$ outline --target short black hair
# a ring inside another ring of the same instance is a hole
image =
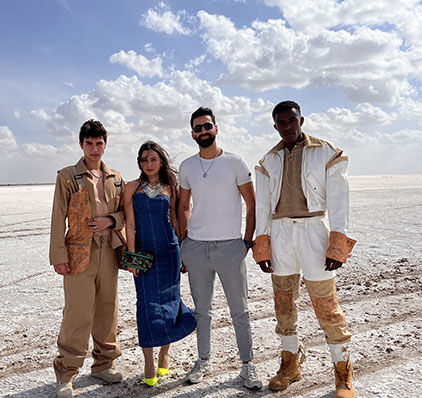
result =
[[[107,132],[103,125],[102,126],[101,122],[91,119],[83,123],[83,124],[80,129],[79,136],[80,145],[81,144],[83,144],[85,138],[91,137],[92,138],[103,138],[104,142],[107,143]]]
[[[275,119],[275,115],[280,112],[292,109],[297,109],[300,115],[301,115],[301,111],[300,107],[296,102],[288,100],[289,101],[283,101],[277,104],[274,108],[272,112],[273,121]]]
[[[201,107],[196,110],[196,111],[192,113],[190,120],[190,124],[192,129],[193,127],[193,123],[194,119],[198,117],[207,115],[211,117],[213,123],[216,124],[215,117],[212,110],[209,108],[205,107]]]

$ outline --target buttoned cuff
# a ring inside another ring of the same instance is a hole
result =
[[[356,241],[339,232],[331,231],[330,234],[330,239],[329,246],[326,253],[326,257],[345,263],[348,257],[350,257],[351,253]]]
[[[262,261],[270,261],[271,259],[271,251],[270,236],[268,235],[261,235],[257,237],[256,237],[254,246],[252,248],[253,253],[253,257],[257,263],[261,262]]]

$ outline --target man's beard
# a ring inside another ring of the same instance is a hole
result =
[[[214,143],[216,137],[213,135],[209,133],[206,133],[202,134],[198,137],[195,140],[200,147],[202,148],[206,148],[210,146]],[[202,139],[203,136],[207,136],[209,138]]]

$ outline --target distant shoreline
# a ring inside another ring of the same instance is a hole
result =
[[[348,175],[349,179],[353,181],[354,180],[362,179],[389,178],[398,178],[415,177],[422,178],[422,173],[416,172],[418,173],[404,174],[378,174],[373,175],[369,174],[367,175],[363,174],[359,175]],[[0,187],[7,187],[28,186],[36,186],[55,185],[55,182],[44,182],[40,183],[0,183]]]
[[[3,183],[5,184],[0,184],[0,187],[17,186],[27,186],[50,185],[55,185],[55,183]]]

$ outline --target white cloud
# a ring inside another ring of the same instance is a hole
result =
[[[16,141],[15,137],[12,131],[6,126],[0,126],[0,152],[3,156],[7,156],[9,152],[12,152],[18,149],[18,145]]]
[[[221,83],[239,85],[255,90],[266,90],[287,87],[303,88],[308,87],[339,87],[347,98],[355,102],[369,102],[383,104],[395,104],[407,97],[416,95],[416,91],[410,82],[410,77],[415,76],[421,69],[422,60],[415,55],[415,51],[403,48],[403,39],[396,30],[385,31],[380,29],[358,26],[349,29],[329,30],[322,27],[311,33],[292,29],[282,19],[253,22],[250,27],[236,28],[232,21],[224,16],[212,15],[204,11],[199,11],[198,15],[203,33],[202,37],[207,47],[207,51],[226,65],[228,71],[219,78]],[[317,7],[326,12],[319,2]]]
[[[186,69],[194,69],[196,68],[203,63],[206,58],[206,54],[203,54],[203,55],[196,57],[190,60],[185,66]]]
[[[341,1],[331,0],[321,0],[317,2],[300,2],[293,0],[264,0],[265,5],[278,7],[286,20],[293,29],[310,33],[321,30],[334,28],[341,26],[361,26],[365,25],[376,26],[381,26],[387,23],[395,25],[401,30],[400,22],[412,20],[411,16],[416,12],[420,12],[421,8],[421,3],[417,0],[396,0],[393,5],[390,0],[379,0],[376,2],[369,2],[365,0],[345,0]]]
[[[172,12],[168,6],[163,3],[160,3],[159,6],[154,9],[150,8],[142,17],[140,24],[152,30],[162,32],[169,34],[177,33],[183,35],[187,35],[191,32],[189,28],[184,26],[183,25],[181,20],[188,16],[186,14],[184,11],[180,11],[176,14]]]
[[[68,87],[73,88],[75,87],[73,82],[63,81],[63,84]]]
[[[161,81],[155,84],[145,84],[135,75],[130,77],[123,75],[114,80],[100,80],[89,93],[71,97],[53,111],[33,110],[33,115],[42,119],[49,130],[67,145],[57,146],[32,143],[23,146],[23,157],[30,157],[32,162],[40,161],[51,162],[62,167],[76,161],[80,154],[77,137],[80,126],[85,120],[92,118],[100,120],[109,132],[109,137],[105,160],[111,166],[121,171],[127,180],[137,177],[136,152],[143,141],[151,139],[163,145],[177,165],[185,158],[196,152],[197,148],[191,137],[189,122],[190,114],[201,105],[210,107],[214,110],[220,131],[217,142],[226,150],[238,153],[244,157],[251,169],[268,150],[280,140],[272,125],[271,113],[274,103],[263,99],[253,101],[245,96],[226,96],[221,89],[202,79],[190,71],[174,70]],[[333,107],[324,112],[305,114],[304,132],[325,139],[334,145],[340,146],[351,159],[349,170],[351,174],[376,173],[390,172],[401,173],[421,172],[418,148],[422,147],[422,132],[416,128],[387,133],[378,130],[384,126],[397,125],[408,117],[405,109],[411,112],[422,112],[422,105],[416,102],[407,102],[407,108],[389,113],[369,103],[360,103],[352,109],[341,107]],[[399,154],[405,161],[398,161]]]
[[[344,148],[350,159],[350,169],[352,174],[404,174],[421,173],[420,149],[422,146],[422,130],[414,130],[406,129],[397,131],[392,134],[380,133],[373,137],[364,136],[353,145],[347,146]]]
[[[399,110],[400,118],[404,120],[408,120],[413,121],[419,125],[422,126],[422,102],[420,101],[416,101],[411,99],[407,99],[400,104]]]
[[[378,131],[377,124],[389,123],[400,120],[398,114],[386,115],[381,109],[373,107],[368,104],[363,104],[356,107],[353,111],[343,108],[329,108],[327,112],[313,113],[305,117],[303,132],[326,140],[336,147],[340,147],[349,158],[349,174],[401,174],[422,172],[419,149],[422,145],[422,129],[403,129],[388,133]]]
[[[255,106],[248,97],[239,96],[231,98],[224,95],[221,89],[204,80],[200,79],[192,72],[175,70],[167,76],[165,80],[153,85],[144,84],[137,76],[128,77],[123,75],[115,80],[100,80],[90,93],[72,97],[52,112],[41,110],[31,112],[34,116],[47,122],[48,127],[52,133],[59,137],[72,137],[72,133],[86,120],[90,118],[103,120],[112,112],[119,115],[125,120],[134,120],[138,129],[144,134],[158,135],[162,137],[168,134],[172,136],[185,133],[189,126],[189,116],[197,108],[202,105],[211,107],[219,115],[219,119],[230,123],[238,116],[248,116],[255,111]]]
[[[150,43],[146,43],[144,46],[145,51],[149,53],[154,52],[155,50],[152,44],[153,43],[148,42]]]
[[[162,77],[163,72],[162,67],[162,59],[158,57],[154,58],[150,60],[142,55],[136,53],[135,51],[131,50],[127,52],[121,50],[120,52],[112,54],[109,59],[111,63],[119,63],[136,72],[139,77],[148,77],[150,78],[155,76]]]
[[[316,122],[319,118],[323,117],[325,123],[329,124],[333,123],[337,125],[349,128],[359,126],[377,126],[390,124],[395,118],[394,113],[388,114],[378,107],[376,107],[368,103],[362,103],[357,105],[354,110],[343,108],[333,107],[335,108],[329,108],[325,114],[312,114],[308,117],[312,122]]]
[[[30,113],[33,117],[37,119],[42,121],[46,121],[50,120],[50,116],[46,111],[42,109],[37,109],[39,110],[31,110]]]
[[[65,145],[57,147],[50,144],[32,143],[25,143],[22,147],[24,154],[31,157],[38,158],[50,159],[50,160],[63,158],[63,155],[67,155],[64,158],[69,157],[69,154],[73,154],[77,152],[77,146]]]
[[[21,111],[17,108],[16,108],[13,110],[13,114],[16,119],[19,119],[21,115],[20,112]]]

